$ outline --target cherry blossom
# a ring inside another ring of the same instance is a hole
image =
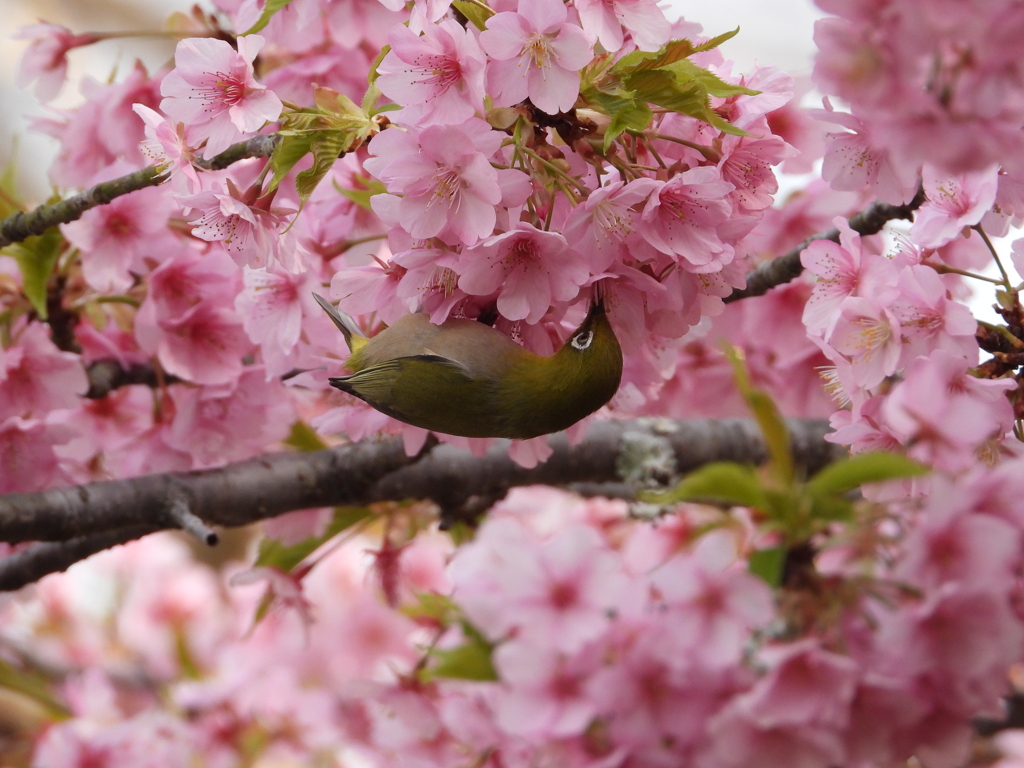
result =
[[[268,379],[284,374],[294,366],[295,350],[300,338],[303,316],[315,313],[309,301],[316,286],[310,271],[297,276],[278,268],[272,271],[247,269],[243,274],[244,289],[235,300],[235,309],[242,318],[243,326],[250,339],[262,349]]]
[[[198,192],[201,186],[198,174],[192,164],[195,157],[193,148],[187,144],[185,126],[180,122],[175,126],[150,108],[143,104],[135,104],[132,108],[146,124],[145,132],[146,140],[142,145],[142,150],[163,172],[168,174],[173,190],[180,195]]]
[[[957,236],[963,228],[977,224],[991,207],[995,199],[997,188],[997,169],[994,167],[953,177],[939,173],[931,166],[924,166],[923,183],[926,199],[917,214],[911,232],[911,237],[923,247],[934,248],[944,245]]]
[[[858,386],[868,388],[876,386],[886,377],[895,372],[901,352],[901,334],[899,322],[890,310],[871,299],[858,297],[847,297],[840,303],[838,316],[826,341],[830,349],[850,363],[852,377]]]
[[[391,50],[378,67],[378,85],[383,93],[404,106],[422,105],[421,114],[415,122],[424,126],[437,123],[457,125],[483,110],[484,84],[484,55],[474,37],[451,19],[439,24],[428,26],[423,35],[417,36],[407,27],[399,26],[394,28],[389,38]],[[409,109],[404,112],[404,119],[409,119]]]
[[[623,29],[627,30],[640,51],[656,51],[669,40],[670,29],[663,12],[656,3],[646,0],[616,0],[612,2],[601,0],[581,0],[576,6],[584,30],[595,37],[607,51],[614,53],[623,47],[624,38]]]
[[[387,131],[376,138],[370,148],[376,159],[366,166],[387,184],[389,192],[403,196],[398,206],[398,217],[402,227],[416,240],[434,237],[447,227],[463,243],[471,245],[492,233],[496,220],[494,207],[503,199],[497,172],[487,160],[498,148],[501,139],[481,121],[472,119],[459,126],[432,126],[425,129],[416,138],[397,130]],[[375,196],[373,203],[375,210],[379,210],[381,196]]]
[[[179,42],[175,54],[176,68],[163,80],[161,109],[172,119],[189,126],[196,140],[207,139],[204,155],[210,157],[219,153],[246,134],[257,132],[265,123],[277,120],[282,108],[279,98],[254,79],[253,61],[264,46],[264,39],[256,34],[237,38],[237,51],[225,41],[205,38],[190,38]]]
[[[21,329],[13,344],[0,349],[0,420],[13,416],[43,418],[50,410],[76,407],[88,388],[86,374],[75,354],[59,350],[50,339],[43,324],[31,323]]]
[[[644,239],[661,252],[678,257],[686,268],[696,272],[713,272],[732,259],[732,249],[721,241],[717,228],[726,222],[732,213],[732,208],[724,198],[733,189],[733,185],[722,179],[717,169],[710,167],[700,167],[686,171],[668,182],[661,182],[651,193],[642,215],[644,226],[640,233]]]
[[[888,261],[863,252],[860,236],[852,231],[844,218],[838,217],[833,221],[840,234],[839,244],[826,240],[816,240],[801,252],[801,262],[806,269],[819,277],[804,310],[804,322],[811,332],[828,331],[827,323],[838,320],[837,311],[845,298],[852,296],[862,296],[885,302],[895,299],[897,274]]]
[[[480,44],[493,61],[488,65],[487,84],[497,106],[512,106],[528,98],[542,111],[553,114],[571,109],[579,93],[580,79],[578,72],[593,59],[592,46],[581,28],[568,21],[565,6],[555,0],[519,0],[517,11],[499,13],[488,20],[487,29],[480,35]]]
[[[459,265],[459,287],[471,295],[486,295],[498,291],[497,308],[508,320],[524,320],[531,324],[540,321],[553,301],[564,302],[575,297],[589,275],[589,270],[581,257],[570,249],[564,237],[556,233],[539,230],[527,223],[521,223],[517,229],[487,239],[465,251]]]
[[[91,44],[101,39],[101,35],[93,34],[75,35],[65,27],[46,23],[38,23],[20,28],[12,37],[15,39],[32,41],[23,54],[18,69],[18,85],[24,89],[35,82],[35,95],[42,102],[49,102],[57,96],[66,79],[67,69],[67,54],[71,49]]]
[[[270,199],[252,200],[253,193],[243,194],[229,180],[227,190],[220,186],[193,195],[179,196],[179,201],[199,215],[192,220],[195,226],[192,234],[204,240],[221,243],[238,265],[254,268],[273,267],[276,263],[293,272],[301,271],[301,252],[294,235],[288,229],[288,222],[284,217],[294,212],[288,209],[270,208]]]
[[[173,208],[165,190],[153,188],[140,190],[138,194],[118,197],[110,203],[85,212],[79,220],[61,226],[61,230],[68,240],[83,251],[83,274],[93,288],[103,293],[118,293],[126,291],[133,283],[132,273],[143,274],[148,271],[144,258],[154,252],[154,246],[160,245],[166,250],[173,250],[173,242],[167,230],[167,222]],[[129,170],[127,163],[117,162],[103,171],[91,181],[97,183],[122,175]]]

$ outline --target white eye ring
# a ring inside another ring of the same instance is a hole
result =
[[[576,349],[582,351],[588,349],[592,342],[594,334],[592,330],[590,330],[578,334],[572,338],[571,345]]]

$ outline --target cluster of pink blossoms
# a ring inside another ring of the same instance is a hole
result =
[[[852,114],[830,112],[821,116],[849,130],[834,134],[825,157],[825,179],[839,178],[842,189],[858,189],[857,185],[871,185],[879,196],[889,202],[905,202],[913,197],[922,166],[932,165],[947,173],[964,173],[1000,164],[999,207],[1004,214],[1024,217],[1024,199],[1021,195],[1024,149],[1024,71],[1017,44],[1024,23],[1024,11],[1015,0],[978,0],[953,4],[928,0],[816,0],[822,9],[835,15],[816,22],[815,39],[820,51],[814,69],[815,84],[825,93],[848,102]]]
[[[157,537],[99,557],[41,585],[34,600],[9,602],[0,612],[4,645],[36,663],[68,671],[61,688],[74,716],[45,730],[32,765],[163,766],[235,766],[248,748],[261,765],[340,761],[383,766],[659,766],[895,765],[914,755],[927,767],[954,768],[965,763],[972,738],[971,716],[999,713],[1007,667],[1020,658],[1024,619],[1014,607],[1021,595],[1014,574],[1024,563],[1024,517],[1006,512],[1023,491],[1020,460],[992,472],[970,472],[955,487],[939,480],[931,500],[903,509],[908,532],[900,537],[876,531],[904,553],[896,564],[840,536],[821,553],[817,586],[788,591],[789,603],[777,603],[766,583],[746,570],[745,555],[762,543],[748,516],[733,514],[716,531],[693,538],[710,520],[706,510],[684,508],[655,525],[628,519],[624,502],[586,501],[547,488],[518,489],[492,510],[473,542],[456,550],[444,535],[422,534],[403,547],[387,578],[358,538],[324,558],[306,578],[298,610],[273,611],[253,628],[251,621],[262,591],[236,575],[227,590],[209,567],[195,564],[180,541]],[[467,643],[467,625],[441,620],[436,595],[445,595],[492,651],[494,682],[422,675]],[[819,618],[795,640],[787,635],[811,607]],[[850,589],[867,580],[870,591]]]
[[[427,437],[326,386],[342,365],[342,339],[310,295],[329,290],[367,329],[419,310],[435,321],[496,315],[495,326],[533,350],[549,355],[579,319],[599,282],[626,359],[622,387],[605,415],[671,417],[746,415],[722,341],[742,350],[751,376],[789,416],[831,416],[836,443],[903,452],[936,470],[932,476],[865,490],[873,505],[857,520],[823,526],[807,545],[817,554],[808,574],[774,589],[747,569],[748,556],[780,544],[756,512],[683,506],[657,521],[630,518],[628,506],[537,488],[514,491],[461,547],[433,531],[401,539],[397,523],[316,557],[310,570],[247,569],[225,580],[170,538],[152,538],[99,557],[0,605],[0,659],[53,671],[71,717],[38,731],[32,766],[355,764],[498,768],[555,765],[584,768],[889,766],[914,756],[925,768],[955,768],[966,761],[976,715],[996,715],[1024,642],[1019,575],[1024,567],[1021,445],[1014,437],[1016,379],[978,377],[979,349],[966,278],[992,262],[983,233],[1004,235],[1023,218],[1019,58],[1007,55],[1022,18],[1017,2],[820,2],[837,16],[819,24],[818,87],[850,104],[852,113],[796,108],[791,77],[765,67],[741,77],[716,47],[681,59],[731,95],[710,97],[708,117],[740,131],[659,107],[648,125],[602,146],[614,118],[595,109],[594,91],[616,63],[681,38],[703,41],[698,25],[667,21],[654,0],[498,0],[450,7],[444,0],[293,0],[254,35],[265,2],[218,0],[237,34],[235,47],[200,13],[168,71],[132,70],[121,82],[84,81],[82,106],[35,119],[61,145],[50,179],[62,191],[85,188],[156,162],[168,182],[120,197],[60,227],[64,250],[49,332],[23,294],[30,290],[13,258],[0,259],[0,493],[30,491],[78,482],[215,466],[278,448],[297,421],[353,440],[399,430],[413,453]],[[307,198],[294,183],[314,165],[304,158],[274,190],[267,160],[255,157],[210,171],[208,161],[233,143],[257,137],[340,94],[361,103],[367,73],[385,44],[374,85],[395,108],[367,119],[369,138],[337,161]],[[724,304],[751,268],[835,224],[840,242],[816,241],[802,252],[806,276],[760,297]],[[39,24],[21,72],[48,99],[63,80],[66,52],[94,38]],[[927,198],[894,248],[852,231],[844,219],[873,201],[908,202],[921,186]],[[134,384],[88,400],[85,366],[113,361],[124,371],[150,366],[157,386]],[[775,208],[776,165],[807,172],[824,151],[822,178]],[[324,528],[323,509],[267,523],[266,535],[290,544]],[[544,437],[509,449],[521,464],[541,462],[549,450]],[[469,653],[477,665],[460,680],[442,668]],[[278,602],[254,627],[266,580]],[[491,441],[441,437],[479,453]],[[821,140],[815,118],[846,129]],[[391,513],[417,531],[416,508]],[[1012,263],[1024,277],[1024,241],[1018,241]]]

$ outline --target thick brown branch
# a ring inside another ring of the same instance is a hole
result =
[[[839,232],[835,227],[825,232],[813,235],[792,250],[781,256],[761,264],[749,272],[746,277],[747,287],[741,290],[736,290],[723,300],[727,303],[764,294],[772,288],[792,281],[802,273],[803,269],[800,257],[803,250],[816,240],[829,240],[839,243]],[[849,223],[852,230],[862,235],[876,234],[890,221],[896,219],[913,219],[913,212],[925,201],[923,189],[919,189],[914,198],[907,204],[896,206],[883,203],[877,201],[863,211],[850,218]]]
[[[99,552],[160,530],[160,526],[140,524],[121,529],[110,530],[61,542],[50,542],[32,545],[0,560],[0,589],[7,591],[18,589],[51,573],[63,571],[75,563]]]
[[[178,524],[164,512],[169,497],[187,498],[190,511],[208,524],[236,527],[294,510],[320,506],[359,505],[388,500],[431,499],[444,510],[461,510],[473,498],[500,499],[510,487],[535,484],[566,486],[576,483],[619,483],[636,487],[655,478],[662,481],[714,460],[761,463],[767,455],[754,422],[741,420],[639,421],[594,423],[582,443],[571,447],[563,433],[551,438],[553,453],[547,462],[527,470],[509,460],[507,442],[499,441],[486,456],[478,458],[442,443],[417,457],[406,457],[399,438],[363,442],[315,452],[271,454],[212,470],[147,476],[33,493],[0,496],[0,539],[13,543],[28,541],[64,542],[75,540],[79,549],[109,533],[107,546]],[[789,421],[796,460],[810,475],[846,451],[823,440],[828,425],[820,420]],[[38,544],[21,552],[19,561],[0,560],[0,590],[12,589],[26,583],[24,574],[30,571],[36,579],[41,568],[30,553],[39,548],[44,562],[70,565],[74,560],[58,560],[51,545]]]
[[[127,175],[101,183],[76,195],[53,204],[40,206],[29,212],[18,212],[0,221],[0,247],[22,241],[31,236],[41,234],[51,227],[79,219],[88,209],[106,204],[118,197],[147,187],[159,185],[167,178],[159,174],[157,167],[151,166]],[[208,161],[200,160],[195,164],[211,170],[220,170],[244,158],[269,156],[280,140],[278,135],[262,135],[234,145]]]

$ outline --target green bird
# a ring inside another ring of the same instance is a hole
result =
[[[523,348],[496,329],[474,320],[450,319],[440,325],[432,324],[425,314],[408,314],[370,338],[362,334],[350,316],[343,314],[320,295],[313,296],[343,334],[351,353],[345,365],[350,374],[328,379],[331,385],[364,401],[377,410],[400,421],[436,432],[475,438],[492,437],[527,439],[565,429],[604,406],[618,390],[622,371],[622,353],[600,297],[592,302],[586,318],[556,353],[546,358]]]

